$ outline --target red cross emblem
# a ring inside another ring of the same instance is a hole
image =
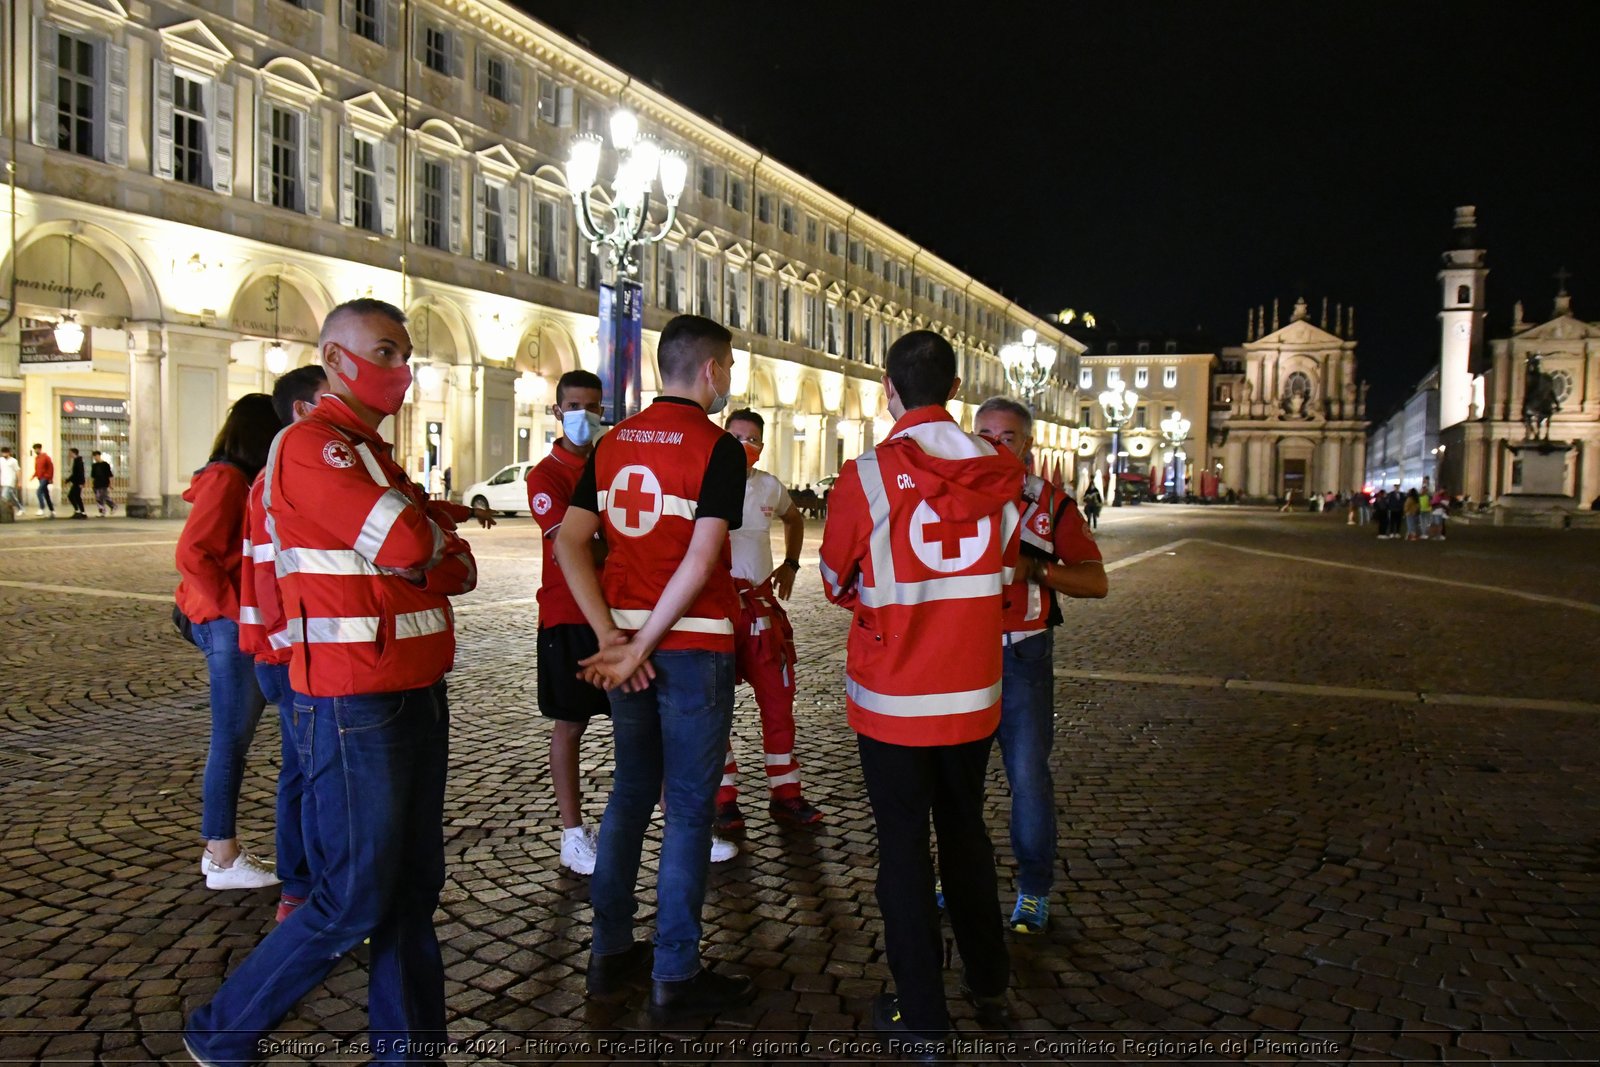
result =
[[[1051,518],[1049,513],[1041,508],[1036,512],[1029,525],[1035,534],[1042,538],[1048,539],[1051,534]]]
[[[660,517],[662,509],[662,494],[659,483],[653,471],[641,465],[629,465],[617,472],[610,485],[606,507],[607,516],[618,532],[628,536],[641,536],[651,531]]]
[[[911,545],[919,560],[931,569],[946,573],[953,573],[965,570],[977,562],[990,542],[993,523],[987,516],[974,520],[952,520],[941,517],[923,500],[912,515],[910,535]]]
[[[322,455],[325,461],[329,466],[337,468],[348,468],[354,465],[355,459],[348,445],[343,442],[335,440],[327,442],[322,450]]]

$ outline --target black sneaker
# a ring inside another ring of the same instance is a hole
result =
[[[823,813],[811,804],[802,796],[784,798],[775,798],[770,801],[769,812],[775,821],[797,827],[807,827],[819,823],[823,817]]]
[[[650,1019],[660,1027],[671,1026],[688,1018],[710,1015],[751,1003],[756,997],[756,989],[752,979],[746,976],[723,976],[703,967],[698,973],[689,979],[668,982],[659,980],[652,983],[649,1010]]]
[[[977,1019],[980,1025],[988,1029],[1010,1029],[1013,1020],[1008,998],[1005,992],[990,996],[979,996],[963,981],[960,987],[961,994],[975,1009]]]
[[[921,1039],[912,1035],[901,1016],[896,995],[886,993],[878,995],[873,1004],[872,1027],[876,1032],[907,1035],[897,1041],[897,1049],[902,1058],[914,1062],[930,1064],[950,1063],[945,1041]]]
[[[653,961],[653,947],[649,942],[636,941],[627,949],[620,953],[602,956],[591,953],[586,979],[586,989],[589,997],[604,1002],[613,1002],[625,999],[631,989],[648,987]]]

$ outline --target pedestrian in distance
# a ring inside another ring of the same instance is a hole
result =
[[[205,845],[199,866],[208,888],[217,890],[261,888],[279,883],[271,865],[240,846],[236,816],[246,757],[265,703],[255,675],[253,657],[240,649],[239,632],[247,501],[250,483],[265,464],[273,439],[281,425],[269,395],[254,392],[235,401],[215,439],[207,464],[195,472],[182,499],[192,506],[175,551],[180,580],[175,596],[177,607],[190,622],[194,641],[205,656],[211,709],[210,735],[203,779],[201,833]]]
[[[751,684],[760,716],[770,816],[777,822],[796,827],[814,826],[822,820],[822,812],[804,798],[799,765],[794,754],[796,732],[793,711],[796,688],[796,659],[792,626],[782,604],[792,593],[805,533],[805,520],[776,476],[756,468],[764,448],[764,421],[759,414],[746,408],[728,416],[724,427],[742,446],[747,473],[741,526],[730,532],[732,573],[739,600],[739,616],[735,622],[736,680]],[[717,802],[716,829],[719,836],[743,833],[746,819],[737,802],[737,765],[731,744]],[[774,518],[783,524],[785,559],[774,567],[771,533]]]
[[[14,455],[10,446],[0,446],[0,501],[8,502],[17,514],[25,509],[19,493],[20,479],[20,463]]]
[[[1450,502],[1449,496],[1444,490],[1440,489],[1433,494],[1430,513],[1431,523],[1430,538],[1435,537],[1440,540],[1444,540],[1446,536],[1445,530]]]
[[[116,505],[111,495],[111,484],[114,478],[114,472],[105,453],[95,450],[92,454],[92,462],[90,468],[90,480],[97,506],[97,513],[101,518],[115,513]]]
[[[1101,492],[1092,482],[1085,491],[1083,501],[1083,513],[1091,531],[1097,528],[1103,500]]]
[[[526,478],[530,512],[540,528],[543,560],[541,585],[537,593],[539,616],[537,636],[537,692],[540,714],[552,722],[548,759],[562,829],[560,863],[578,875],[590,875],[594,872],[598,829],[584,820],[579,772],[579,748],[588,723],[594,716],[610,716],[610,706],[604,691],[580,679],[580,662],[599,651],[596,636],[577,604],[555,556],[556,539],[569,508],[573,494],[602,427],[602,381],[597,375],[582,369],[565,372],[557,382],[551,413],[562,422],[563,434],[552,446],[549,455],[529,470]],[[597,538],[587,543],[597,571],[602,568],[607,543]]]
[[[1015,502],[1023,482],[1023,466],[1012,453],[960,430],[944,406],[959,387],[954,349],[938,334],[922,329],[902,336],[888,350],[884,388],[895,424],[884,441],[843,465],[820,547],[825,595],[854,614],[847,643],[846,702],[876,827],[878,854],[877,896],[895,991],[876,998],[871,1023],[877,1029],[906,1034],[908,1051],[930,1062],[942,1056],[950,1025],[942,969],[944,957],[930,845],[930,814],[938,833],[939,874],[964,968],[962,990],[989,1020],[1004,1019],[1010,966],[998,904],[994,854],[982,812],[986,767],[1001,714],[1004,621],[1002,587],[1018,560],[1019,513]]]
[[[84,461],[79,450],[75,448],[69,448],[70,466],[66,483],[68,487],[67,498],[73,509],[72,519],[87,519],[83,496],[83,489],[87,481]]]
[[[310,895],[316,858],[314,810],[307,800],[307,770],[294,735],[295,697],[290,681],[291,640],[289,622],[284,612],[276,571],[276,554],[264,506],[265,472],[261,471],[252,482],[246,504],[245,537],[242,552],[243,576],[240,583],[239,648],[253,657],[255,678],[265,701],[279,709],[280,768],[276,797],[276,872],[281,884],[276,920],[282,922]],[[327,382],[322,366],[313,364],[292,370],[278,378],[271,395],[275,414],[285,427],[309,416]]]
[[[376,428],[400,410],[411,383],[411,343],[402,311],[382,301],[364,297],[336,306],[324,322],[317,346],[328,388],[312,411],[278,436],[267,465],[262,497],[270,524],[289,645],[295,743],[311,759],[305,774],[317,823],[311,895],[271,931],[185,1024],[185,1047],[199,1063],[257,1063],[263,1040],[351,949],[370,939],[367,1001],[372,1049],[381,1061],[441,1065],[450,1047],[445,1025],[444,972],[433,920],[445,876],[442,826],[450,720],[444,677],[454,663],[455,640],[448,598],[474,589],[477,571],[470,546],[406,475]]]
[[[1017,900],[1009,920],[1010,929],[1023,935],[1043,932],[1049,924],[1049,902],[1057,859],[1056,797],[1050,762],[1054,738],[1053,630],[1065,620],[1057,596],[1099,599],[1107,595],[1108,583],[1099,548],[1075,502],[1063,489],[1030,473],[1019,487],[1015,503],[1021,515],[1020,554],[1013,581],[1005,585],[1001,596],[1004,622],[1001,714],[997,737],[1011,794],[1010,838],[1017,865]],[[1027,407],[1007,398],[994,396],[980,406],[974,420],[974,431],[1022,460],[1033,451],[1033,417]]]
[[[595,630],[600,651],[582,663],[585,679],[609,691],[615,751],[613,786],[603,818],[592,885],[593,939],[585,988],[594,999],[617,999],[649,977],[649,1015],[659,1027],[749,1003],[756,994],[751,978],[714,973],[700,959],[701,920],[716,794],[727,748],[734,696],[734,623],[739,606],[732,579],[728,533],[741,523],[746,479],[743,449],[706,415],[721,413],[732,390],[732,335],[721,325],[696,315],[679,315],[665,325],[657,347],[662,391],[651,404],[601,437],[581,476],[556,541],[557,559],[583,615]],[[659,796],[664,804],[665,830],[656,882],[656,944],[633,940],[635,893],[645,831]],[[603,575],[597,574],[589,543],[602,531],[609,548]]]
[[[51,518],[55,518],[55,510],[50,490],[55,476],[55,467],[52,459],[44,450],[41,444],[37,443],[32,445],[33,467],[33,475],[38,508],[37,515],[42,518],[48,513]]]
[[[1420,517],[1421,512],[1418,491],[1413,488],[1406,493],[1401,504],[1401,511],[1404,521],[1405,537],[1406,541],[1415,541],[1420,539],[1420,532],[1421,528]]]

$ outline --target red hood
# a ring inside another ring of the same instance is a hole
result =
[[[217,461],[209,464],[194,473],[189,488],[183,492],[181,498],[192,505],[197,501],[202,484],[219,478],[237,480],[248,490],[248,482],[244,472],[229,462]]]
[[[912,478],[918,492],[940,518],[967,521],[995,514],[1007,503],[1016,501],[1021,493],[1024,475],[1022,463],[1009,452],[961,430],[942,406],[914,409],[895,424],[889,439],[877,448],[881,455],[890,456],[921,476]]]

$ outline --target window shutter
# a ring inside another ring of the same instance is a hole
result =
[[[305,212],[308,216],[320,218],[322,213],[322,117],[314,104],[306,116],[304,141],[305,179]]]
[[[591,281],[589,255],[583,246],[585,242],[580,234],[578,241],[579,245],[577,252],[577,274],[576,283],[579,288],[588,288]]]
[[[354,157],[355,151],[355,135],[348,125],[341,124],[339,132],[339,221],[341,225],[352,225],[355,221]]]
[[[208,145],[211,155],[211,171],[213,190],[218,193],[231,196],[233,191],[235,88],[231,82],[219,78],[213,84],[210,96],[212,136]]]
[[[513,60],[509,62],[509,103],[513,108],[521,106],[523,97],[523,71],[520,63]]]
[[[174,176],[174,88],[173,84],[174,67],[156,58],[153,62],[153,72],[152,173],[159,178],[170,179]]]
[[[410,151],[412,155],[411,171],[413,184],[410,215],[411,243],[423,245],[424,217],[423,207],[425,192],[424,157],[412,147]]]
[[[412,54],[416,61],[425,68],[427,67],[427,53],[426,49],[428,24],[424,18],[413,15],[413,50]]]
[[[105,47],[105,84],[106,118],[104,149],[104,162],[124,167],[127,163],[128,143],[127,129],[128,125],[128,48],[108,43]]]
[[[674,262],[674,283],[676,288],[677,310],[681,312],[689,310],[688,295],[688,257],[686,251],[680,246],[672,251]]]
[[[355,21],[354,16],[354,5],[353,0],[339,0],[339,12],[340,16],[339,23],[342,28],[349,28],[353,26]]]
[[[654,295],[653,279],[655,275],[656,258],[660,251],[659,243],[647,243],[641,248],[638,279],[641,292],[641,300],[652,300]]]
[[[487,83],[487,65],[488,57],[485,50],[480,46],[475,52],[474,89],[480,94],[485,91]]]
[[[459,163],[450,163],[447,168],[449,173],[449,197],[448,201],[449,221],[449,250],[454,254],[461,254],[463,245],[462,219],[463,181],[462,169]]]
[[[530,197],[529,210],[529,271],[537,274],[541,272],[541,246],[540,242],[541,228],[541,200],[536,194]]]
[[[505,187],[503,194],[503,235],[505,266],[516,270],[520,265],[519,252],[521,185],[514,180]]]
[[[400,23],[401,11],[401,4],[392,0],[376,0],[378,17],[377,22],[380,39],[377,43],[389,47],[396,46],[402,39]]]
[[[554,82],[550,79],[541,75],[537,79],[537,86],[538,98],[536,108],[538,119],[545,123],[554,123],[556,115],[556,88]]]
[[[472,255],[474,259],[481,261],[486,257],[486,203],[487,185],[482,173],[473,176],[473,224]]]
[[[569,202],[560,202],[557,207],[557,215],[559,228],[558,255],[558,278],[565,283],[571,281],[570,262],[573,247],[572,220]]]
[[[262,91],[259,81],[256,87],[256,167],[255,200],[261,203],[270,203],[272,186],[271,151],[271,130],[272,108]]]
[[[669,286],[672,280],[671,248],[659,243],[646,249],[648,258],[652,253],[657,260],[653,298],[655,305],[662,308],[669,308]],[[647,283],[646,290],[650,288]]]
[[[452,31],[449,35],[453,58],[452,65],[452,75],[458,78],[464,78],[466,70],[466,39],[461,33]]]
[[[381,155],[381,229],[385,236],[394,237],[397,231],[398,150],[395,144],[386,140],[379,144],[378,149]]]
[[[558,97],[557,124],[562,127],[571,127],[573,123],[574,91],[572,87],[563,86],[558,88],[557,93]]]
[[[57,95],[57,60],[58,30],[53,24],[36,19],[34,24],[35,92],[33,123],[33,139],[35,144],[54,149],[58,144],[59,114]]]

